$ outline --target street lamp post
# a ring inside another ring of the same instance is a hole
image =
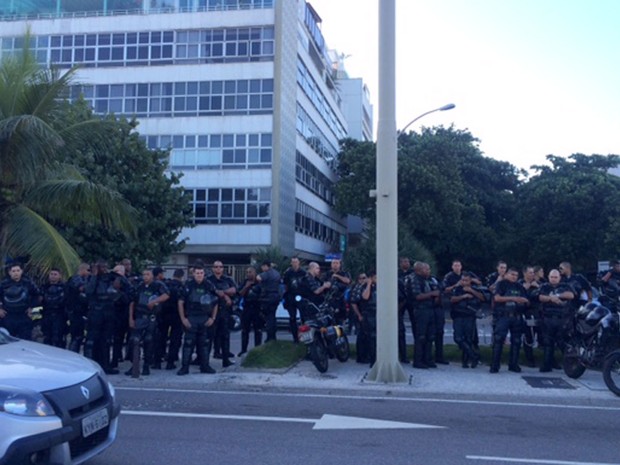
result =
[[[398,341],[397,262],[398,258],[397,205],[397,136],[395,103],[396,71],[395,48],[395,0],[379,0],[379,101],[376,161],[376,190],[370,192],[376,199],[376,222],[377,240],[376,244],[377,268],[377,329],[376,360],[368,375],[368,381],[388,383],[407,382],[407,377],[398,359]],[[453,103],[422,114],[406,125],[403,131],[420,118],[435,111],[442,111],[454,108]]]
[[[429,114],[439,111],[443,111],[450,110],[454,108],[455,108],[455,104],[451,103],[438,108],[423,113],[415,118],[406,125],[405,126],[400,132],[400,133],[404,133],[410,126],[421,118]]]

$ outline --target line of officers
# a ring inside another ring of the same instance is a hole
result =
[[[133,347],[144,347],[142,374],[149,375],[152,368],[175,369],[181,351],[181,367],[177,374],[182,375],[189,373],[190,364],[199,365],[202,373],[216,373],[209,363],[210,354],[213,348],[215,358],[221,359],[223,368],[234,364],[230,350],[230,324],[234,301],[238,292],[247,298],[248,304],[243,323],[246,327],[254,323],[260,334],[266,323],[268,339],[275,339],[275,312],[280,299],[280,274],[267,263],[263,263],[260,275],[254,270],[250,284],[246,283],[238,289],[234,280],[226,275],[221,261],[214,261],[209,277],[201,263],[194,266],[191,277],[185,281],[183,269],[176,269],[172,279],[164,279],[163,268],[146,269],[140,274],[133,273],[131,260],[125,259],[111,270],[103,259],[92,265],[85,263],[80,265],[76,274],[64,283],[59,269],[52,269],[43,285],[39,287],[23,273],[23,267],[16,263],[7,267],[8,276],[0,282],[0,325],[20,339],[33,340],[33,308],[41,306],[40,325],[44,343],[78,352],[82,350],[85,356],[97,361],[107,374],[119,374],[118,362],[132,359]],[[255,343],[260,345],[262,337],[257,334]]]
[[[436,367],[438,363],[447,363],[443,356],[443,337],[445,321],[445,305],[449,305],[453,326],[454,340],[462,352],[462,368],[475,368],[480,362],[480,353],[478,347],[477,319],[483,316],[482,308],[490,308],[493,316],[492,358],[490,365],[490,373],[499,372],[503,346],[509,334],[510,340],[508,371],[521,372],[519,364],[520,350],[523,344],[526,359],[529,366],[536,366],[533,350],[535,337],[543,348],[543,358],[540,368],[541,373],[559,368],[554,357],[554,350],[563,348],[563,341],[571,329],[575,311],[582,305],[592,300],[592,287],[584,276],[573,273],[570,263],[563,262],[545,276],[541,267],[525,266],[520,277],[518,269],[509,266],[503,261],[498,262],[496,271],[487,276],[485,285],[474,273],[464,271],[460,260],[454,260],[450,271],[441,282],[431,276],[430,265],[417,261],[412,268],[409,259],[401,257],[399,272],[400,332],[399,336],[401,361],[407,362],[404,341],[404,319],[407,315],[410,319],[414,336],[414,367],[423,369]],[[610,279],[612,271],[602,276],[603,281]],[[620,264],[615,267],[620,277]]]

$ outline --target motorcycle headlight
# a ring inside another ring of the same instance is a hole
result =
[[[23,416],[38,417],[53,416],[55,413],[52,407],[42,394],[35,391],[9,387],[0,387],[0,412],[3,412],[15,415]]]

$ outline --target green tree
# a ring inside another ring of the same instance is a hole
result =
[[[517,214],[514,220],[510,244],[511,259],[519,263],[541,264],[547,268],[556,267],[560,261],[570,261],[577,270],[594,271],[598,260],[616,258],[620,245],[620,237],[617,233],[620,222],[620,178],[609,173],[609,169],[617,167],[620,162],[620,157],[616,155],[592,155],[574,154],[567,159],[551,155],[547,156],[550,166],[534,166],[537,173],[516,191]]]
[[[101,257],[117,259],[128,257],[138,264],[146,262],[161,263],[172,253],[182,249],[185,241],[177,239],[182,229],[191,225],[191,200],[180,185],[180,176],[167,172],[169,152],[161,150],[150,150],[136,130],[137,121],[117,120],[111,116],[107,118],[106,136],[108,149],[104,152],[87,149],[64,150],[63,158],[77,166],[87,179],[119,192],[136,210],[137,234],[127,238],[118,227],[101,228],[96,225],[82,223],[71,227],[59,225],[65,236],[75,247],[82,257],[91,260]],[[80,101],[75,104],[67,105],[64,115],[69,123],[86,122],[94,118],[85,102]]]
[[[123,231],[132,231],[134,211],[118,192],[85,179],[71,164],[59,162],[59,154],[63,151],[86,146],[105,147],[105,140],[102,136],[106,124],[95,119],[70,125],[61,124],[60,113],[64,96],[72,79],[73,70],[61,76],[54,72],[40,68],[27,48],[22,53],[3,60],[0,66],[0,257],[2,262],[11,257],[28,257],[29,265],[44,271],[55,265],[67,273],[73,272],[79,261],[79,255],[52,224],[96,223],[104,227],[116,226]]]
[[[425,130],[420,133],[400,134],[398,158],[398,202],[399,224],[404,225],[409,233],[430,251],[445,272],[454,257],[461,257],[468,269],[485,270],[491,268],[500,253],[503,235],[514,212],[513,192],[519,184],[519,173],[512,165],[483,156],[477,145],[477,140],[468,132],[448,128],[439,127]],[[368,190],[375,187],[376,169],[374,144],[346,140],[342,143],[339,164],[339,181],[336,191],[339,212],[359,215],[374,223],[375,219],[374,201],[368,197]]]

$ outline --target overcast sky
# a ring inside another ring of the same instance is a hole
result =
[[[508,161],[521,168],[544,163],[546,154],[567,156],[573,153],[620,154],[620,0],[397,0],[397,93],[397,125],[400,129],[421,113],[448,103],[457,104],[455,109],[426,116],[409,129],[419,130],[421,126],[453,125],[458,129],[467,129],[480,140],[480,147],[486,156]],[[377,61],[378,0],[309,0],[323,19],[322,30],[329,47],[349,56],[344,63],[350,77],[362,77],[368,85],[375,108],[375,126],[377,117],[378,74]]]

